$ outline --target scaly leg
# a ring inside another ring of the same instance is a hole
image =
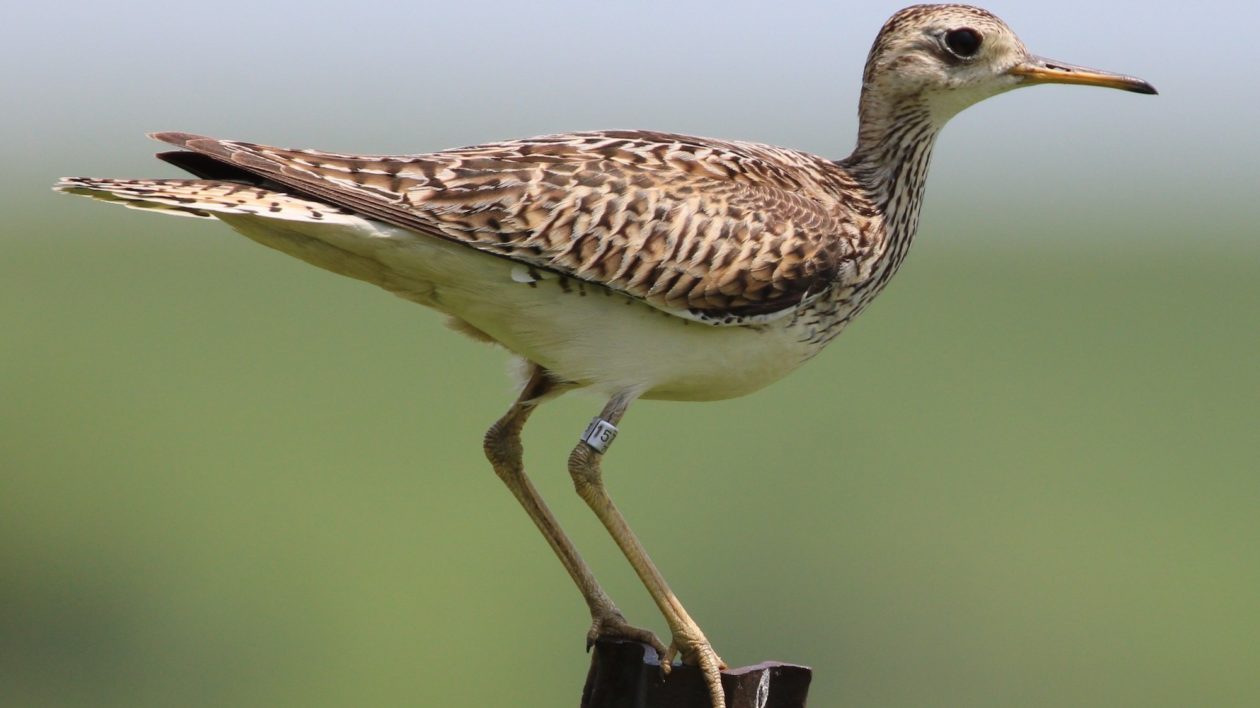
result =
[[[616,432],[616,426],[635,397],[632,393],[615,396],[606,406],[601,414],[591,425],[569,457],[569,470],[578,493],[599,518],[631,564],[667,621],[673,636],[669,651],[661,657],[666,668],[675,651],[680,651],[685,662],[699,666],[703,672],[710,692],[713,708],[724,708],[725,704],[719,673],[725,666],[699,627],[685,610],[608,494],[602,480],[600,458]]]
[[[484,441],[484,450],[496,473],[500,477],[540,530],[578,587],[589,607],[592,618],[592,625],[587,635],[588,649],[598,637],[623,637],[651,645],[663,656],[669,652],[652,632],[630,625],[596,580],[591,571],[563,531],[523,469],[523,449],[520,438],[522,428],[531,413],[543,400],[561,394],[565,389],[555,383],[541,366],[532,365],[530,378],[516,401],[506,414],[487,431]]]

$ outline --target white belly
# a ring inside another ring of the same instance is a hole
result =
[[[816,351],[817,346],[803,344],[787,326],[788,317],[759,327],[712,326],[676,317],[602,287],[537,271],[531,274],[513,261],[367,219],[356,225],[309,223],[219,214],[224,221],[256,241],[326,269],[370,282],[408,299],[432,307],[474,327],[513,352],[554,372],[558,377],[611,394],[633,389],[644,397],[674,400],[710,400],[737,397],[757,390],[791,372]]]

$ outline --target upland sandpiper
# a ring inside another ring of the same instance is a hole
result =
[[[498,343],[525,362],[527,374],[519,398],[485,436],[484,449],[494,469],[527,511],[580,589],[593,618],[588,637],[622,636],[650,643],[669,660],[676,653],[703,669],[716,708],[724,705],[719,679],[722,662],[669,587],[604,489],[599,463],[628,407],[638,398],[698,401],[731,398],[759,390],[813,357],[882,290],[904,259],[916,230],[929,159],[936,136],[948,119],[971,104],[1014,88],[1041,83],[1087,84],[1153,94],[1154,87],[1138,79],[1041,59],[1031,54],[1003,22],[983,9],[959,5],[919,5],[899,11],[884,24],[870,51],[863,78],[856,150],[840,162],[772,146],[640,131],[610,131],[554,135],[415,155],[370,156],[287,149],[166,131],[152,136],[182,149],[158,155],[200,179],[63,179],[59,190],[169,214],[219,219],[251,239],[328,270],[366,281],[445,314],[454,328],[482,341]],[[615,539],[665,617],[672,636],[668,648],[649,632],[630,625],[593,576],[523,471],[520,433],[538,403],[579,387],[596,391],[608,400],[570,455],[568,468],[578,492]]]

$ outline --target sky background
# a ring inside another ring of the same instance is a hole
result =
[[[899,3],[94,3],[13,3],[0,26],[0,186],[0,697],[21,706],[262,705],[575,705],[586,667],[584,609],[558,564],[480,456],[480,435],[512,398],[503,353],[451,335],[432,312],[258,248],[219,225],[134,213],[51,193],[57,176],[176,176],[143,133],[165,129],[343,152],[418,152],[543,133],[602,128],[644,128],[780,144],[840,159],[853,147],[861,67],[876,30]],[[824,354],[784,381],[745,399],[711,404],[639,403],[604,466],[611,490],[683,601],[732,665],[779,658],[815,667],[811,706],[1251,706],[1260,703],[1260,514],[1255,431],[1260,428],[1260,137],[1260,7],[1256,3],[1006,2],[990,5],[1036,54],[1149,79],[1159,97],[1060,85],[1013,92],[966,110],[939,139],[916,249],[888,292]],[[640,586],[571,489],[563,458],[600,401],[575,394],[544,407],[526,432],[527,465],[557,514],[632,622],[664,628]]]
[[[26,2],[9,9],[1,57],[24,70],[8,72],[5,148],[12,164],[49,166],[70,172],[154,174],[144,131],[176,129],[278,144],[354,151],[419,152],[526,135],[599,128],[650,128],[787,145],[839,158],[852,148],[860,70],[874,32],[898,3],[565,3],[376,3],[348,8],[342,3],[221,3],[195,11],[177,3],[134,2],[124,6],[70,2],[52,8]],[[1186,238],[1218,247],[1255,244],[1246,228],[1204,229],[1197,215],[1227,211],[1254,190],[1260,142],[1253,137],[1260,118],[1256,73],[1260,51],[1250,28],[1260,23],[1260,8],[1253,3],[1008,3],[990,8],[1012,25],[1033,51],[1061,60],[1140,75],[1162,90],[1158,103],[1119,93],[1058,86],[1006,96],[973,108],[943,133],[927,211],[1008,207],[1013,213],[1063,220],[1063,240],[1110,248],[1179,247]],[[1121,208],[1136,227],[1101,244],[1071,221]],[[988,236],[1008,242],[1018,231],[1013,223],[1000,229],[950,230],[950,243]]]

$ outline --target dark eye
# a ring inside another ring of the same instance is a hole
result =
[[[960,57],[967,58],[973,57],[979,50],[982,42],[982,37],[976,30],[969,28],[962,28],[948,31],[944,37],[944,42],[949,51]]]

